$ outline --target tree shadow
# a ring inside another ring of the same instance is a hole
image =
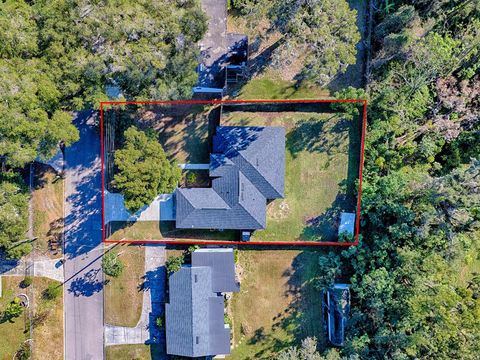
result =
[[[76,189],[66,198],[65,237],[65,256],[71,259],[88,252],[101,243],[101,189],[100,154],[100,141],[98,131],[96,127],[94,112],[85,111],[77,113],[74,122],[80,133],[80,140],[69,147],[65,150],[66,169],[68,180],[66,187],[72,186]]]
[[[97,276],[101,269],[92,269],[87,272],[81,277],[77,277],[71,282],[68,292],[73,293],[74,297],[84,296],[89,297],[102,290],[104,285],[103,281],[97,278]]]
[[[334,201],[328,209],[318,216],[307,219],[306,224],[299,238],[304,241],[333,241],[337,240],[337,231],[341,213],[346,211],[351,212],[354,210],[355,203],[355,199],[344,193],[338,193]]]
[[[298,153],[302,151],[315,152],[319,153],[324,152],[330,156],[335,153],[345,140],[344,136],[350,127],[349,121],[342,119],[336,122],[334,126],[328,129],[327,126],[328,122],[336,117],[335,115],[325,120],[320,120],[313,118],[299,121],[293,129],[287,134],[286,145],[292,156],[296,157]]]

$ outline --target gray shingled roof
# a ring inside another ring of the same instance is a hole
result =
[[[210,158],[210,175],[213,179],[211,188],[196,188],[190,189],[182,188],[176,189],[176,199],[177,205],[176,228],[232,229],[243,230],[251,230],[265,228],[266,224],[266,204],[267,200],[284,197],[285,155],[285,130],[281,127],[237,127],[219,126],[213,139],[213,152]]]
[[[233,249],[208,249],[208,251],[198,250],[192,253],[192,266],[182,266],[181,270],[171,275],[169,279],[169,295],[170,301],[166,306],[165,310],[167,354],[195,357],[225,354],[230,353],[230,329],[224,324],[224,298],[216,293],[223,292],[239,291],[239,286],[235,280],[235,270],[233,256]]]

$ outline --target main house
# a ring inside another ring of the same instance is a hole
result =
[[[169,276],[169,301],[165,308],[166,346],[167,354],[191,357],[198,357],[230,354],[230,329],[224,319],[224,300],[223,293],[238,292],[240,288],[235,276],[235,269],[233,249],[203,249],[197,250],[192,253],[191,265],[183,265],[180,270]]]
[[[175,193],[176,221],[176,228],[193,229],[227,229],[251,231],[266,228],[266,205],[271,200],[284,197],[285,157],[285,128],[279,127],[218,126],[213,137],[213,151],[210,155],[209,172],[211,179],[211,188],[178,188]]]

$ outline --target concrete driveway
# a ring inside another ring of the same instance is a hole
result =
[[[77,114],[74,123],[80,131],[80,141],[65,149],[65,267],[64,305],[65,317],[65,359],[72,360],[78,360],[103,359],[104,352],[103,341],[103,274],[101,268],[101,258],[103,251],[103,246],[101,242],[101,185],[100,162],[100,144],[98,131],[95,126],[92,112],[82,112]]]

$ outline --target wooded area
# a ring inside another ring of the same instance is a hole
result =
[[[332,252],[320,265],[325,271],[325,277],[317,279],[320,288],[338,275],[348,279],[353,291],[352,316],[347,331],[347,343],[344,349],[323,354],[328,358],[397,359],[477,359],[480,351],[480,277],[478,273],[480,228],[480,120],[480,75],[480,1],[398,1],[386,10],[384,1],[376,1],[375,23],[373,34],[371,72],[368,79],[369,110],[361,221],[362,240],[358,246],[339,253]],[[304,358],[293,356],[284,359]]]
[[[118,0],[86,1],[52,0],[7,0],[0,4],[0,157],[2,188],[0,195],[0,246],[8,249],[12,243],[25,239],[26,226],[27,196],[25,186],[17,174],[23,167],[37,158],[47,159],[57,151],[60,143],[67,146],[79,139],[78,131],[72,124],[73,110],[98,109],[100,100],[108,100],[107,89],[116,88],[120,98],[142,100],[154,98],[172,99],[189,97],[197,78],[196,68],[199,50],[196,44],[206,31],[206,18],[197,0],[171,2],[166,0],[156,1],[144,0],[131,2]],[[29,252],[30,244],[24,244],[9,251],[14,258]]]

